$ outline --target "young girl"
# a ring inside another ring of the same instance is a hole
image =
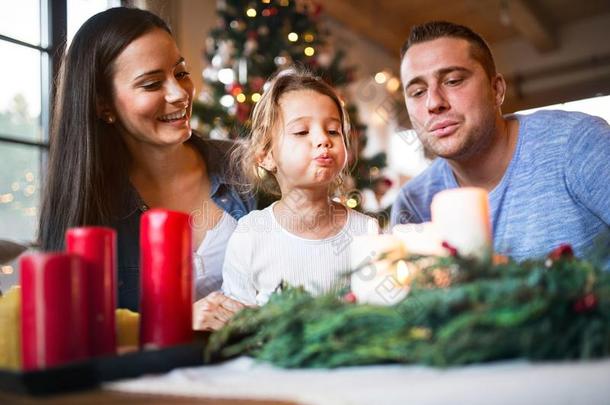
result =
[[[342,287],[349,268],[349,248],[354,236],[378,232],[378,224],[374,219],[350,209],[332,200],[332,195],[341,184],[346,167],[349,126],[348,117],[341,101],[331,87],[318,78],[292,70],[282,72],[273,80],[254,109],[252,120],[252,134],[241,160],[242,169],[255,187],[280,195],[281,199],[265,209],[252,212],[239,220],[237,228],[228,242],[223,270],[223,295],[214,294],[201,306],[196,324],[199,328],[216,329],[223,325],[233,313],[244,305],[263,305],[282,282],[295,286],[302,286],[313,294],[319,294]]]

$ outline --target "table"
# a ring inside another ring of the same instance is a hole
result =
[[[289,402],[234,399],[205,398],[197,397],[181,397],[166,395],[157,395],[130,393],[125,393],[100,389],[45,397],[35,397],[7,394],[0,391],[0,403],[5,404],[60,405],[80,405],[85,404],[90,405],[105,404],[162,405],[170,404],[183,405],[286,405],[297,405]]]
[[[243,357],[218,365],[178,369],[162,375],[145,377],[105,384],[103,389],[131,393],[187,395],[191,397],[220,398],[274,399],[314,405],[425,404],[514,404],[521,403],[550,404],[610,404],[610,359],[585,362],[566,362],[532,363],[525,361],[511,361],[442,369],[420,366],[387,365],[344,368],[331,370],[315,369],[284,370],[255,362],[252,358]]]

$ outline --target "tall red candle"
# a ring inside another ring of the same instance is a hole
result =
[[[36,253],[23,256],[20,261],[20,272],[22,300],[21,332],[23,368],[27,370],[42,369],[84,359],[88,356],[88,324],[86,271],[83,260],[77,255],[61,253]]]
[[[89,296],[89,351],[92,356],[116,354],[116,325],[115,320],[116,298],[116,233],[112,228],[98,227],[70,228],[66,234],[66,250],[82,257],[86,264]]]
[[[143,348],[159,348],[192,341],[192,256],[191,233],[188,215],[184,213],[157,209],[152,209],[142,215],[140,229],[140,242],[141,296],[140,300],[141,320],[140,338]]]

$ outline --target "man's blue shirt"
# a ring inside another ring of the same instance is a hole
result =
[[[610,126],[603,119],[580,113],[557,111],[540,111],[529,115],[514,115],[519,122],[518,140],[512,159],[500,182],[489,194],[491,222],[493,227],[494,247],[496,252],[508,255],[517,260],[542,257],[562,243],[570,243],[579,257],[586,253],[598,235],[608,234],[610,221]],[[441,190],[459,187],[455,177],[446,160],[438,158],[423,173],[407,183],[400,192],[392,211],[392,223],[419,223],[430,220],[430,204],[434,195]]]

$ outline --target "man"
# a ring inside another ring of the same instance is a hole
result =
[[[483,39],[467,27],[445,22],[432,22],[414,27],[402,50],[401,77],[410,120],[423,145],[439,157],[422,173],[403,187],[393,206],[391,224],[430,221],[430,204],[434,195],[444,189],[472,186],[487,189],[489,195],[495,250],[519,260],[541,257],[562,243],[570,243],[578,256],[585,254],[599,234],[608,234],[610,219],[610,127],[603,119],[584,114],[555,111],[543,111],[528,115],[503,116],[500,109],[507,89],[503,76],[497,73],[491,51]]]

